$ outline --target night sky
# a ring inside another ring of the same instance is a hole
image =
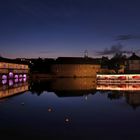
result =
[[[55,58],[61,56],[76,56],[80,57],[84,55],[84,51],[88,50],[90,57],[97,57],[103,55],[108,55],[113,54],[113,51],[118,49],[120,50],[135,51],[138,53],[140,45],[140,0],[0,0],[0,55],[4,57],[14,58],[19,57],[26,57],[30,58],[35,57],[53,57]]]

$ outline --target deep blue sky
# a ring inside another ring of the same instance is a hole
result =
[[[18,57],[47,57],[70,56],[83,56],[83,52],[87,49],[90,57],[95,57],[97,52],[103,51],[108,47],[108,51],[112,45],[116,45],[120,42],[124,47],[121,49],[126,50],[135,50],[139,49],[140,43],[140,0],[0,0],[0,54],[5,57],[9,57],[13,58]]]

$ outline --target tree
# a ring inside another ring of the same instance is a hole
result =
[[[116,72],[114,73],[119,73],[119,71],[121,67],[122,63],[123,65],[126,58],[126,56],[124,55],[121,54],[123,53],[117,53],[110,59],[109,68],[114,70]]]

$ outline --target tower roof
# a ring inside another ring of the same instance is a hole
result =
[[[138,56],[134,53],[133,52],[132,56],[129,57],[129,60],[140,60],[140,57]]]

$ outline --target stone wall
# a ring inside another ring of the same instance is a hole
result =
[[[21,73],[28,73],[29,72],[29,68],[28,65],[20,64],[8,63],[4,62],[0,62],[0,74],[9,74],[7,73],[12,72],[16,74]]]
[[[0,68],[5,69],[24,69],[28,70],[29,69],[28,65],[21,64],[17,64],[4,62],[0,62]]]
[[[54,64],[51,68],[52,73],[58,77],[96,77],[96,73],[100,71],[100,65],[94,64]]]

